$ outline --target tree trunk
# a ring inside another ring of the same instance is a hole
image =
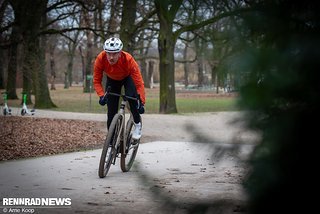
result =
[[[47,2],[47,0],[34,0],[31,5],[28,1],[11,0],[16,16],[18,12],[20,19],[20,23],[21,30],[23,37],[23,83],[23,92],[27,94],[27,104],[31,104],[31,92],[32,88],[35,96],[35,108],[50,108],[55,106],[51,100],[49,92],[48,85],[47,76],[45,70],[45,59],[44,55],[45,51],[44,47],[45,47],[44,40],[41,47],[39,34],[41,26],[41,20],[44,24],[46,15],[45,13]]]
[[[48,46],[50,47],[49,53],[50,55],[50,70],[51,76],[50,80],[51,86],[50,90],[56,90],[55,83],[56,72],[55,67],[54,51],[54,45],[53,45]]]
[[[92,73],[93,54],[93,49],[92,51],[93,45],[93,33],[89,31],[86,31],[87,43],[86,51],[85,66],[84,70],[85,72],[84,80],[83,91],[84,93],[88,93],[91,92],[92,83],[92,77],[91,79],[93,72]],[[83,16],[83,20],[82,21],[83,27],[90,27],[92,21],[89,11],[83,10],[82,12]]]
[[[159,66],[160,74],[160,113],[177,113],[175,94],[174,63],[174,46],[175,40],[166,34],[162,34],[158,40],[158,44],[160,56],[160,62]],[[161,29],[160,32],[161,35]]]
[[[73,80],[73,71],[74,59],[76,51],[76,50],[78,43],[78,39],[80,32],[81,31],[76,31],[73,38],[73,41],[70,41],[67,43],[68,47],[68,54],[67,52],[68,60],[67,69],[65,73],[65,77],[64,86],[65,89],[70,88],[68,87],[72,86]],[[82,51],[81,54],[82,56]]]
[[[203,66],[204,68],[203,63],[203,57],[201,56],[197,58],[199,59],[197,61],[198,73],[198,87],[201,88],[202,88],[204,84],[203,85],[204,79],[204,71]]]
[[[68,76],[68,67],[66,71],[64,71],[64,89],[69,89],[70,86]]]
[[[117,29],[119,25],[118,21],[119,15],[118,16],[118,11],[120,11],[121,5],[121,0],[113,0],[111,1],[110,18],[108,22],[107,29],[107,33],[106,37],[109,38],[109,37],[117,32]]]
[[[79,46],[79,50],[81,59],[82,71],[82,79],[84,85],[85,83],[85,61],[83,51],[82,52],[82,48],[83,47]]]
[[[5,59],[5,55],[7,51],[3,50],[5,49],[0,49],[0,89],[4,89],[5,87],[5,64],[6,66]]]
[[[213,64],[211,64],[211,83],[214,87],[216,84],[216,66]]]
[[[6,86],[5,79],[5,75],[7,68],[6,70],[7,60],[6,54],[7,56],[8,51],[3,48],[0,48],[0,89],[4,89]],[[10,2],[1,0],[0,7],[0,23],[2,24],[3,20],[4,22],[5,10],[8,6],[9,3]],[[0,34],[0,41],[5,41],[4,36],[3,34]]]
[[[135,29],[134,31],[135,26],[136,12],[136,8],[137,0],[124,0],[122,14],[121,24],[121,28],[120,37],[124,45],[123,49],[128,52],[132,54],[134,49],[135,43],[134,39]]]
[[[87,93],[91,92],[92,82],[92,78],[91,78],[93,73],[92,70],[92,63],[93,59],[92,52],[92,43],[90,35],[87,42],[87,52],[86,57],[85,74],[85,84],[83,92]],[[90,32],[89,34],[91,34]]]
[[[34,79],[38,80],[34,82],[35,94],[35,103],[34,107],[37,108],[44,108],[44,109],[48,108],[57,107],[56,106],[52,101],[50,96],[47,77],[47,73],[45,67],[45,54],[47,38],[46,36],[38,36],[39,40],[38,46],[39,51],[37,55],[39,55],[39,56],[35,58],[39,59],[39,64],[34,66],[40,69],[33,69],[36,73],[37,78]],[[47,17],[45,12],[46,10],[48,0],[37,0],[39,3],[35,6],[39,8],[36,9],[37,16],[34,18],[38,17],[41,21],[38,28],[38,24],[37,27],[37,35],[41,27],[46,26],[46,19]]]
[[[190,66],[188,62],[187,63],[188,57],[188,47],[186,43],[183,53],[183,58],[186,62],[184,64],[184,82],[185,88],[187,88],[189,84],[189,76],[188,78],[189,70],[189,66]],[[187,38],[189,37],[189,33],[187,33]]]
[[[68,54],[68,60],[67,69],[65,73],[64,73],[65,75],[64,88],[67,89],[72,85],[72,73],[73,67],[74,53],[70,52]]]
[[[160,28],[158,42],[158,46],[160,61],[159,65],[160,77],[160,105],[159,109],[160,113],[177,113],[176,100],[175,96],[174,59],[174,51],[176,40],[173,33],[173,21],[178,10],[182,3],[182,0],[172,1],[155,0],[155,4],[157,9],[157,13],[160,23]]]
[[[71,61],[71,58],[68,64],[68,70],[67,74],[69,86],[71,87],[73,83],[73,58]],[[73,57],[74,59],[74,56]]]
[[[8,55],[9,60],[8,65],[8,69],[7,82],[6,89],[8,97],[8,99],[18,99],[18,97],[16,91],[16,82],[17,76],[18,60],[17,62],[18,54],[18,49],[19,43],[18,45],[19,35],[19,27],[16,25],[14,25],[12,31],[10,39],[11,41],[11,45],[8,52],[9,56]]]
[[[144,86],[147,88],[149,88],[149,83],[147,79],[147,64],[145,59],[141,59],[143,60],[140,60],[140,69],[144,82]]]
[[[201,38],[197,37],[195,40],[195,44],[197,59],[198,77],[198,86],[199,88],[203,87],[204,77],[204,68],[203,70],[204,64],[204,58],[203,54],[204,48],[203,40]]]
[[[154,66],[155,62],[153,61],[149,61],[148,72],[147,71],[148,75],[148,79],[147,77],[149,84],[149,88],[153,88],[154,83],[153,78],[154,70]]]

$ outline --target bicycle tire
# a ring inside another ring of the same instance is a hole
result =
[[[131,168],[134,162],[138,149],[140,142],[140,140],[133,145],[132,142],[132,135],[133,123],[134,123],[132,119],[129,119],[127,123],[126,130],[127,138],[126,147],[124,150],[122,147],[121,152],[121,160],[120,164],[121,166],[121,170],[124,172],[128,172]],[[123,148],[123,143],[122,146]]]
[[[117,132],[118,132],[117,128],[119,125],[119,121],[121,124],[121,120],[119,120],[120,116],[119,114],[116,114],[113,119],[109,128],[108,132],[102,151],[100,159],[98,174],[100,178],[102,178],[106,177],[106,176],[109,171],[111,165],[116,155],[115,142],[117,138],[118,134]]]

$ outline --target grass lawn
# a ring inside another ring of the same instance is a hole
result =
[[[237,96],[233,94],[223,94],[225,93],[217,94],[212,91],[189,91],[182,89],[176,91],[176,101],[178,112],[181,113],[207,112],[224,111],[231,111],[240,110],[237,106]],[[82,86],[73,86],[68,89],[64,89],[62,85],[57,85],[57,89],[49,91],[52,100],[58,107],[51,110],[64,111],[79,112],[106,113],[106,107],[103,107],[98,104],[98,97],[94,91],[91,93],[82,93]],[[154,88],[152,89],[146,89],[146,113],[159,113],[159,88]],[[19,107],[21,102],[21,89],[17,89],[17,94],[20,100],[9,100],[8,103],[9,107]],[[3,96],[0,99],[0,104],[3,104]]]

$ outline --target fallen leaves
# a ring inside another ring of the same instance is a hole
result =
[[[29,117],[13,116],[0,116],[0,161],[7,160],[42,156],[90,149],[101,148],[106,134],[104,126],[106,125],[101,122],[86,121],[78,120],[54,119]]]

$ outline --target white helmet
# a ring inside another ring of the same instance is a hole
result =
[[[103,49],[107,52],[116,53],[114,52],[119,52],[121,51],[123,47],[123,43],[122,42],[119,38],[114,37],[110,37],[112,38],[107,39],[104,44]]]

